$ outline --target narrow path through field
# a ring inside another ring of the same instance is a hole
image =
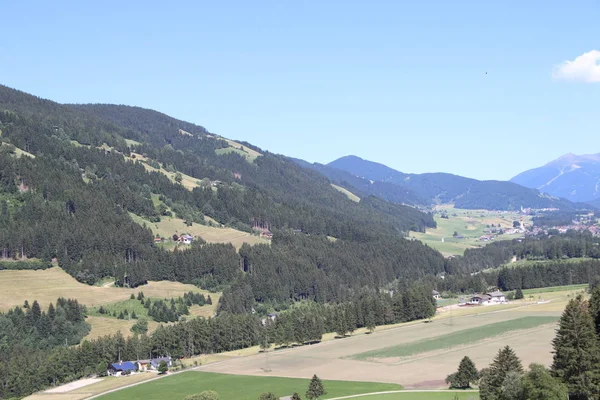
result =
[[[479,391],[474,389],[462,390],[440,389],[421,389],[423,390],[415,389],[406,389],[408,390],[403,390],[387,391],[367,393],[353,395],[333,398],[327,399],[328,400],[339,400],[360,397],[378,395],[392,394],[399,393],[428,393],[426,392],[435,393],[478,393]]]

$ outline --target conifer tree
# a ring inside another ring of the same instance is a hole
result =
[[[524,296],[523,292],[521,288],[517,288],[515,292],[515,299],[523,299],[524,297]]]
[[[502,386],[509,372],[515,372],[519,374],[523,374],[523,368],[521,362],[512,349],[508,345],[500,350],[490,366],[481,372],[480,389],[480,396],[481,400],[498,400],[502,399]]]
[[[600,335],[600,286],[596,285],[592,290],[591,295],[589,302],[589,310],[591,315],[594,320],[595,330],[597,335]]]
[[[291,400],[301,400],[301,398],[297,392],[294,392],[291,398]]]
[[[571,398],[579,399],[596,398],[600,393],[600,353],[597,336],[594,327],[594,322],[589,312],[589,304],[580,296],[569,301],[561,317],[555,339],[553,340],[554,356],[552,367],[553,374],[566,384]]]
[[[50,320],[53,321],[55,317],[56,312],[53,304],[51,302],[48,308],[48,312],[47,314]]]
[[[308,389],[306,393],[306,397],[310,400],[317,399],[322,396],[326,394],[326,392],[324,389],[322,382],[317,376],[315,373],[310,381]]]
[[[449,383],[451,388],[469,388],[471,383],[476,383],[479,378],[479,373],[473,361],[466,355],[459,363],[458,371],[450,375],[446,378],[446,382]]]

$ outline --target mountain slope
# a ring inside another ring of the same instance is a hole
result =
[[[562,197],[574,201],[584,202],[596,199],[600,199],[600,154],[582,155],[576,155],[569,153],[543,166],[526,171],[512,178],[511,181],[526,187],[533,188],[557,197]]]
[[[377,182],[392,184],[421,199],[427,204],[446,203],[454,203],[458,208],[476,209],[517,210],[521,207],[528,208],[551,208],[572,209],[578,206],[564,199],[553,198],[540,192],[511,182],[495,181],[480,181],[451,174],[443,173],[408,174],[397,171],[384,165],[359,158],[355,156],[346,156],[331,162],[326,166],[343,170],[354,176],[360,177]]]
[[[245,143],[238,144],[253,151],[237,150],[255,155],[250,158],[236,152],[218,152],[232,144],[202,128],[153,111],[134,107],[107,105],[61,105],[0,85],[0,258],[56,259],[62,268],[80,281],[91,284],[109,276],[115,277],[118,285],[136,286],[150,280],[174,280],[214,288],[224,288],[229,307],[249,311],[255,303],[286,304],[295,300],[340,301],[361,288],[379,288],[397,279],[415,280],[420,276],[442,272],[445,263],[441,254],[419,243],[402,239],[409,229],[422,231],[435,225],[432,216],[410,207],[389,203],[372,196],[363,196],[358,204],[333,187],[328,179],[281,156],[272,154]],[[252,233],[252,223],[268,224],[274,235],[270,245],[241,246],[239,252],[229,244],[197,244],[174,252],[154,243],[154,236],[147,225],[173,215],[181,222],[171,234],[187,234],[188,227],[211,220],[223,225]],[[197,181],[197,187],[185,187],[172,178],[178,171]],[[25,150],[35,157],[19,157],[18,149]],[[327,235],[339,239],[332,244]],[[135,221],[149,221],[145,227]]]

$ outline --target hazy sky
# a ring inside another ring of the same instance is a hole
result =
[[[380,162],[404,172],[449,172],[481,179],[507,179],[522,171],[543,164],[565,153],[600,153],[600,3],[596,1],[391,1],[254,1],[132,2],[4,1],[0,11],[0,83],[60,102],[120,103],[151,108],[200,125],[225,137],[245,140],[270,151],[324,163],[349,153]]]

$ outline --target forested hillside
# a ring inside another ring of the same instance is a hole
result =
[[[370,185],[359,185],[359,189],[371,194],[378,195],[391,201],[417,205],[426,205],[444,203],[454,203],[457,208],[472,209],[507,210],[518,210],[522,207],[529,208],[558,208],[567,210],[586,207],[581,204],[576,204],[564,199],[553,198],[534,189],[530,189],[511,182],[497,181],[480,181],[451,174],[443,173],[408,174],[397,171],[381,164],[365,160],[355,156],[347,156],[334,161],[323,167],[313,167],[332,179],[339,182],[335,177],[335,173],[331,172],[331,168],[344,171],[356,177],[362,178],[374,183]],[[354,186],[356,182],[348,179],[341,179]],[[376,183],[387,183],[383,186]]]
[[[165,279],[223,287],[235,284],[247,298],[241,305],[247,310],[254,301],[286,302],[301,299],[311,299],[323,302],[342,300],[357,288],[382,286],[398,278],[414,278],[443,270],[444,261],[439,253],[421,244],[401,239],[407,230],[423,230],[436,225],[430,215],[368,196],[356,204],[331,187],[329,180],[282,157],[255,148],[261,155],[252,162],[234,152],[225,154],[215,151],[229,146],[228,142],[195,125],[176,120],[157,112],[134,107],[103,105],[62,105],[0,86],[0,118],[3,144],[0,153],[0,251],[1,258],[22,258],[57,259],[60,266],[79,280],[91,284],[107,276],[117,277],[117,284],[135,286],[149,280]],[[244,247],[239,253],[229,244],[194,244],[189,250],[170,252],[154,245],[151,230],[134,222],[131,213],[155,222],[165,214],[165,206],[188,224],[205,224],[205,215],[222,224],[250,232],[252,220],[267,221],[275,235],[270,246]],[[147,168],[150,162],[164,169],[181,172],[199,180],[198,185],[191,190],[152,168]],[[201,184],[201,180],[220,181],[218,188]],[[152,196],[160,198],[160,207],[153,202]]]

